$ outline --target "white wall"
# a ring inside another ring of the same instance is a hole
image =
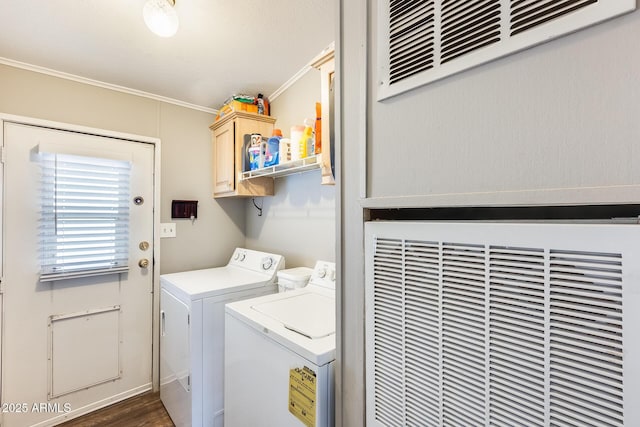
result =
[[[161,189],[160,216],[162,222],[171,222],[171,199],[194,199],[199,201],[199,217],[192,226],[191,221],[177,220],[177,238],[161,240],[161,273],[208,267],[225,264],[236,246],[244,246],[244,202],[239,200],[216,201],[212,198],[210,154],[211,138],[208,126],[214,121],[212,114],[155,100],[0,64],[0,112],[159,138],[161,139]]]
[[[211,132],[209,127],[213,121],[212,116],[206,115],[202,116],[194,114],[195,111],[165,103],[161,111],[160,132],[162,140],[162,154],[161,221],[176,223],[177,237],[161,239],[161,273],[198,269],[223,265],[227,263],[235,247],[245,247],[244,237],[245,221],[243,201],[230,199],[214,199],[211,175]],[[171,200],[198,200],[198,217],[195,221],[171,218]]]
[[[320,186],[321,178],[319,169],[313,171],[276,179],[273,197],[256,198],[255,203],[263,208],[263,213],[260,217],[250,198],[245,204],[246,214],[246,244],[248,248],[278,253],[284,255],[287,267],[307,266],[313,267],[316,260],[335,261],[335,186]],[[303,124],[305,118],[315,119],[315,103],[320,101],[320,73],[313,68],[292,86],[271,102],[271,115],[277,118],[274,128],[280,128],[284,136],[288,138],[291,125]]]
[[[364,426],[364,339],[363,316],[364,303],[363,256],[363,206],[378,207],[576,203],[638,203],[640,178],[638,138],[640,134],[640,84],[640,52],[636,45],[640,37],[640,12],[635,12],[443,80],[381,103],[373,99],[375,79],[364,80],[373,74],[371,36],[367,32],[368,2],[364,0],[340,0],[340,37],[338,41],[342,131],[341,208],[341,268],[338,284],[341,312],[339,332],[338,425]],[[367,199],[362,200],[358,182],[366,175]],[[367,152],[366,171],[359,157],[365,147]]]

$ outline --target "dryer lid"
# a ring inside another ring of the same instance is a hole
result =
[[[304,293],[293,296],[253,305],[252,309],[272,318],[282,323],[285,328],[312,339],[316,339],[323,338],[335,333],[335,300],[334,298],[316,293]]]
[[[160,280],[163,287],[168,288],[174,293],[182,295],[188,299],[193,300],[232,293],[263,286],[274,283],[275,274],[260,273],[230,265],[228,266],[174,273],[161,275]]]

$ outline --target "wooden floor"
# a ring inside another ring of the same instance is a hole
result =
[[[99,427],[104,426],[133,427],[142,426],[165,427],[173,427],[174,425],[159,398],[159,393],[153,393],[149,392],[126,400],[96,411],[76,419],[60,424],[63,427]]]

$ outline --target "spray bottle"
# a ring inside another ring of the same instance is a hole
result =
[[[257,102],[257,113],[260,114],[265,114],[265,104],[263,96],[263,94],[259,93],[257,97],[256,104]]]

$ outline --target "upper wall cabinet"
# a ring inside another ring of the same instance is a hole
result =
[[[257,133],[268,136],[272,135],[276,119],[269,116],[239,111],[225,115],[222,119],[209,126],[213,133],[212,148],[212,180],[214,197],[244,197],[265,196],[274,195],[274,185],[273,178],[267,177],[260,177],[249,180],[238,180],[239,175],[242,171],[243,147],[244,134]]]

